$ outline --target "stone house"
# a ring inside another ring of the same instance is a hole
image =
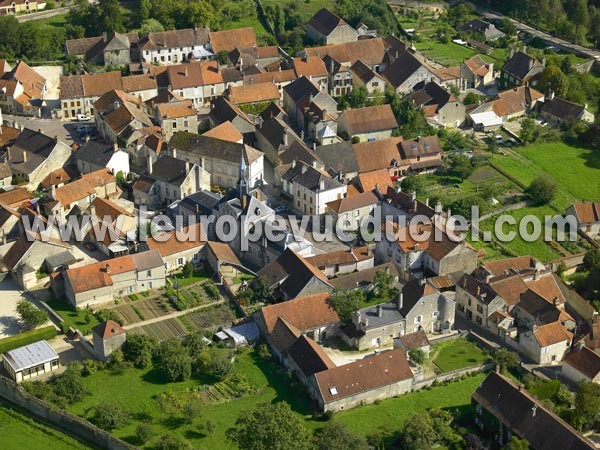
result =
[[[203,61],[177,65],[168,67],[167,71],[168,83],[169,89],[174,93],[186,99],[192,100],[195,107],[208,106],[212,100],[224,93],[225,89],[225,83],[218,61]]]
[[[29,0],[3,0],[0,4],[0,15],[8,15],[10,14],[15,15],[19,13],[23,13],[27,14],[32,12],[44,10],[46,6],[46,2],[42,0],[43,1]]]
[[[442,158],[443,150],[438,135],[426,136],[402,141],[399,145],[401,159],[401,166],[408,166],[409,171],[415,173],[425,173],[433,171],[442,165]],[[459,115],[454,117],[461,117]]]
[[[68,242],[64,242],[57,236],[40,235],[26,232],[17,238],[5,254],[2,260],[4,265],[17,285],[24,289],[30,289],[38,285],[41,281],[36,277],[36,272],[40,271],[44,265],[47,259],[57,255],[72,252],[72,247]],[[69,259],[73,260],[76,258],[72,257]]]
[[[153,126],[152,122],[146,111],[146,107],[143,101],[132,95],[119,90],[111,90],[100,97],[94,104],[94,120],[97,127],[104,140],[111,144],[118,143],[121,148],[127,148],[131,145],[142,135],[139,130]]]
[[[142,181],[152,183],[151,192],[146,191],[150,197],[146,199],[143,195],[138,197],[135,196],[139,192],[143,194],[144,190],[140,188],[140,184],[134,186],[134,201],[138,204],[152,204],[150,203],[144,203],[145,199],[149,202],[156,201],[162,205],[167,205],[177,200],[181,200],[187,196],[203,190],[210,189],[210,174],[203,168],[197,165],[173,156],[164,155],[155,162],[148,158],[148,173]]]
[[[537,364],[545,365],[558,363],[565,357],[572,343],[573,337],[573,333],[567,330],[560,321],[556,321],[539,326],[533,325],[532,329],[520,334],[518,347],[519,351],[531,358]]]
[[[113,352],[118,349],[121,349],[125,343],[127,338],[126,331],[119,324],[112,320],[107,320],[93,328],[92,332],[93,348],[96,356],[103,361],[108,361]]]
[[[350,197],[346,197],[327,203],[326,213],[332,216],[336,229],[347,231],[354,231],[359,229],[365,218],[372,216],[375,210],[380,203],[380,199],[376,193],[372,191],[368,191]]]
[[[147,63],[165,65],[176,63],[186,62],[190,59],[191,55],[195,53],[195,57],[213,58],[213,53],[209,47],[209,30],[206,28],[195,28],[191,29],[170,30],[159,32],[152,32],[138,42],[138,47],[141,61]]]
[[[60,84],[61,118],[66,119],[75,119],[80,114],[86,115],[92,117],[94,114],[94,103],[103,95],[113,89],[119,89],[124,90],[123,85],[123,78],[120,71],[110,71],[91,74],[71,75],[65,75],[60,77]]]
[[[398,127],[398,123],[392,111],[390,105],[375,106],[345,110],[338,116],[338,134],[349,139],[358,138],[360,142],[391,138],[394,130]]]
[[[307,262],[322,271],[328,278],[332,278],[341,275],[373,268],[374,266],[374,254],[368,246],[353,247],[346,251],[337,251],[325,253],[305,258]]]
[[[129,161],[129,157],[128,153],[120,149],[118,144],[108,145],[98,141],[88,140],[72,155],[76,162],[78,171],[82,174],[94,172],[102,169],[107,170],[116,175],[120,172],[126,178],[130,172]]]
[[[503,32],[497,29],[495,25],[489,22],[480,19],[476,19],[468,22],[458,27],[459,31],[467,33],[473,33],[482,34],[485,41],[494,41],[506,35]]]
[[[161,233],[154,237],[149,237],[140,247],[152,250],[157,250],[161,256],[167,273],[171,274],[175,271],[183,267],[187,262],[192,262],[196,267],[205,257],[204,248],[207,240],[205,231],[200,223],[183,228],[182,230]]]
[[[359,59],[350,68],[352,76],[353,89],[364,85],[369,95],[369,98],[374,98],[375,94],[381,95],[385,92],[386,82],[385,78],[378,73],[374,71],[366,64]]]
[[[403,279],[409,278],[409,273],[414,276],[421,277],[428,273],[437,276],[472,272],[477,265],[477,251],[464,241],[459,242],[455,239],[450,237],[436,225],[432,224],[419,227],[402,227],[387,221],[382,228],[382,239],[376,243],[376,256],[381,262],[394,261]],[[402,238],[393,240],[388,238],[389,232]],[[416,236],[419,240],[427,238],[421,242],[414,240]]]
[[[314,167],[303,163],[298,163],[295,167],[291,169],[282,177],[292,183],[293,197],[293,208],[297,211],[304,214],[317,215],[325,214],[328,203],[345,197],[347,188],[346,184],[332,178],[325,172]]]
[[[350,94],[353,88],[353,74],[349,67],[338,62],[327,54],[323,59],[328,74],[328,78],[327,82],[330,95],[337,97]]]
[[[500,77],[498,81],[498,85],[500,89],[506,89],[519,86],[536,86],[543,70],[545,66],[545,62],[540,62],[535,58],[526,54],[522,50],[511,55],[502,67]]]
[[[197,112],[192,103],[192,100],[186,100],[182,101],[156,104],[154,107],[154,118],[157,125],[161,127],[163,137],[167,142],[175,132],[185,132],[196,133],[198,130],[198,123]]]
[[[262,184],[264,178],[264,154],[258,150],[246,144],[222,140],[190,133],[179,132],[174,135],[169,142],[169,146],[172,150],[177,152],[178,157],[194,163],[198,165],[211,174],[211,185],[227,188],[235,187],[239,179],[240,171],[243,163],[250,189]]]
[[[9,71],[4,73],[0,73],[0,108],[4,113],[17,115],[32,116],[41,116],[45,96],[47,92],[47,80],[24,62],[21,60]]]
[[[319,270],[311,264],[307,262],[305,258],[290,248],[286,248],[277,259],[268,264],[258,271],[257,275],[265,280],[272,290],[275,298],[286,301],[294,298],[327,292],[328,293],[332,292],[333,288],[328,281],[327,277]]]
[[[349,67],[360,59],[373,70],[379,72],[384,61],[386,52],[386,42],[380,36],[375,38],[363,39],[337,44],[327,45],[312,47],[307,47],[295,55],[300,58],[307,56],[323,58],[329,56],[342,65]]]
[[[386,79],[389,85],[401,96],[411,93],[414,88],[420,83],[434,81],[440,85],[443,81],[435,70],[421,59],[418,55],[409,50],[407,50],[398,54],[393,63],[390,64],[382,74]]]
[[[165,286],[165,267],[159,251],[153,250],[119,257],[75,268],[71,268],[63,272],[64,280],[64,292],[67,299],[73,306],[78,308],[96,305],[113,301],[115,297],[119,297],[152,289],[157,289]]]
[[[423,352],[426,357],[428,357],[430,353],[431,347],[430,342],[425,331],[422,330],[406,334],[394,340],[394,348],[400,348],[404,350],[408,355],[411,350],[419,350]]]
[[[478,279],[470,274],[464,274],[456,285],[456,294],[455,299],[458,311],[468,319],[485,328],[490,328],[490,316],[494,313],[500,311],[508,311],[509,307],[504,298],[500,295],[487,283]],[[521,279],[515,281],[517,282]]]
[[[307,24],[307,36],[313,43],[323,43],[327,45],[335,44],[339,44],[351,41],[356,41],[358,38],[358,32],[341,18],[326,8],[322,8],[313,15]]]
[[[545,99],[540,108],[540,116],[545,120],[554,125],[560,126],[562,124],[571,120],[578,120],[592,124],[594,123],[595,117],[587,108],[587,104],[582,106],[554,96],[552,91]]]
[[[417,90],[408,97],[415,107],[420,108],[423,112],[427,121],[432,125],[436,126],[460,128],[464,123],[466,115],[466,109],[464,104],[460,101],[451,93],[435,82],[429,82],[424,85],[422,89]]]
[[[246,84],[239,86],[230,86],[225,90],[224,95],[226,97],[235,105],[264,105],[272,102],[279,103],[281,99],[280,91],[277,85],[270,81],[258,83]]]
[[[491,84],[494,80],[494,63],[487,63],[478,54],[461,63],[460,68],[460,74],[463,81],[463,89],[476,89]]]
[[[562,375],[576,384],[583,380],[600,384],[600,355],[592,350],[580,344],[572,347],[568,355],[562,360]]]
[[[586,450],[593,450],[595,446],[549,409],[543,403],[514,382],[495,371],[490,373],[471,396],[473,407],[475,411],[475,424],[483,436],[499,447],[506,446],[513,435],[525,440],[531,448],[542,450],[551,450],[557,448],[557,442],[561,448],[568,448]]]
[[[329,302],[329,292],[303,296],[294,299],[266,306],[253,315],[261,333],[266,339],[275,356],[281,361],[283,361],[289,349],[300,336],[304,335],[316,342],[320,342],[328,337],[336,335],[340,320],[335,310]]]
[[[237,131],[242,134],[251,133],[255,131],[255,122],[239,108],[223,96],[219,96],[211,102],[208,116],[211,128],[214,128],[226,122],[230,122]]]
[[[25,128],[7,152],[6,157],[8,165],[14,176],[21,180],[27,181],[25,187],[32,191],[36,190],[44,178],[52,171],[63,167],[71,155],[71,150],[69,146],[55,138],[50,137],[38,131],[38,132]]]
[[[132,211],[127,210],[116,203],[96,197],[91,203],[87,212],[90,217],[90,225],[88,226],[86,240],[92,242],[97,248],[100,251],[111,258],[128,254],[138,226],[137,221]]]
[[[422,331],[428,333],[449,331],[453,328],[455,313],[455,302],[426,283],[422,280],[413,280],[406,284],[393,302],[386,302],[359,310],[354,313],[352,323],[343,328],[341,336],[347,344],[359,350],[388,347],[393,344],[394,340],[406,334]]]
[[[372,403],[378,400],[395,397],[409,392],[412,388],[414,378],[403,349],[396,349],[381,353],[347,364],[316,373],[312,381],[313,389],[309,392],[316,400],[321,411],[338,411],[352,408],[359,405]]]
[[[600,235],[600,202],[582,202],[580,203],[576,203],[569,207],[566,213],[567,216],[573,216],[576,220],[578,229],[587,234],[591,237],[594,238]]]
[[[67,59],[74,57],[96,65],[102,65],[121,66],[130,64],[132,60],[132,55],[139,40],[139,36],[137,32],[124,33],[110,32],[105,32],[100,36],[67,40],[65,43],[65,52]]]

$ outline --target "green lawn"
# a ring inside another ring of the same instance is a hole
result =
[[[487,355],[481,349],[471,342],[461,338],[445,342],[436,347],[433,351],[433,363],[437,366],[444,372],[448,372],[482,363],[487,360]]]
[[[456,412],[463,417],[468,417],[471,413],[471,395],[485,378],[485,374],[476,374],[478,375],[441,386],[434,387],[428,390],[422,390],[402,396],[385,400],[377,404],[360,407],[337,413],[336,418],[347,425],[354,432],[366,436],[377,433],[389,437],[395,432],[400,430],[405,420],[415,414],[433,408],[441,408]]]
[[[530,215],[536,216],[541,220],[546,216],[554,216],[558,213],[549,206],[532,206],[510,211],[503,214],[513,216],[517,224],[513,226],[504,224],[503,229],[504,234],[515,230],[517,234],[515,239],[509,242],[500,243],[516,255],[521,256],[530,255],[542,261],[551,261],[559,258],[563,256],[547,243],[543,239],[543,232],[538,240],[531,242],[527,242],[520,236],[519,229],[519,223],[525,216]],[[493,235],[497,216],[480,223],[480,229],[491,231]]]
[[[210,279],[212,275],[208,270],[200,270],[194,272],[192,276],[187,278],[184,278],[182,273],[180,272],[175,275],[175,278],[178,280],[180,288],[203,281]],[[175,281],[171,276],[171,281],[173,282],[173,286],[175,286]]]
[[[42,19],[38,19],[34,21],[37,24],[50,26],[58,28],[63,28],[66,23],[68,13],[65,13]]]
[[[540,174],[545,172],[552,176],[559,184],[559,194],[552,204],[561,213],[574,202],[584,200],[600,200],[600,183],[595,182],[600,175],[600,154],[591,150],[579,147],[570,146],[561,142],[553,143],[535,144],[515,149],[523,158],[518,159],[511,155],[507,156],[494,155],[494,162],[522,182],[527,185]]]
[[[61,450],[67,448],[76,450],[91,448],[82,444],[74,439],[51,428],[40,424],[28,417],[10,408],[4,402],[0,407],[0,447],[4,450]]]
[[[47,303],[55,312],[59,314],[66,323],[73,328],[78,329],[85,335],[90,334],[92,329],[100,323],[100,321],[92,312],[85,309],[74,309],[66,299],[61,300],[48,300]]]
[[[415,47],[426,56],[449,66],[455,66],[460,64],[461,62],[470,58],[476,54],[474,50],[452,42],[448,43],[441,43],[434,38],[430,39],[426,39],[423,35],[423,41],[414,43]]]
[[[287,401],[309,429],[314,430],[322,427],[325,423],[312,419],[310,400],[303,387],[292,382],[277,364],[264,361],[249,350],[236,355],[235,372],[243,374],[253,388],[253,393],[220,404],[208,404],[203,407],[201,416],[191,424],[185,424],[179,416],[161,418],[155,397],[159,393],[169,391],[187,396],[202,384],[213,384],[215,380],[205,377],[177,383],[163,383],[155,370],[146,371],[131,369],[119,374],[106,370],[102,370],[84,378],[85,387],[91,394],[85,397],[83,401],[67,407],[70,411],[87,418],[93,414],[93,407],[102,402],[120,401],[132,412],[134,418],[130,424],[114,431],[115,435],[139,446],[134,436],[135,429],[140,420],[148,420],[157,436],[144,447],[151,449],[159,435],[169,432],[181,435],[196,447],[226,449],[235,449],[234,445],[226,440],[225,430],[233,425],[240,412],[249,409],[262,402]],[[400,429],[404,420],[413,414],[434,407],[457,409],[464,415],[470,411],[470,396],[485,376],[481,374],[474,377],[430,389],[383,401],[375,405],[356,408],[336,414],[340,420],[350,426],[354,432],[366,435],[378,433],[382,430],[395,431]],[[215,423],[215,431],[207,436],[198,431],[198,426],[209,418]]]

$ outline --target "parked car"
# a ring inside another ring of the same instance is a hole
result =
[[[289,207],[285,205],[281,205],[277,207],[274,210],[275,213],[282,213],[289,212]]]
[[[90,117],[84,114],[78,114],[77,117],[77,121],[81,122],[86,121],[90,121],[91,119]]]

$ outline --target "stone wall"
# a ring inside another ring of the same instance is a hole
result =
[[[91,443],[99,447],[111,450],[132,450],[137,448],[133,446],[90,423],[86,420],[39,399],[26,392],[25,389],[13,382],[3,377],[0,377],[0,397],[1,397],[27,410],[44,422],[64,432],[85,442]]]

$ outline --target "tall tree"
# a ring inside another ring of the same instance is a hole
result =
[[[365,299],[365,294],[359,288],[354,290],[336,290],[330,297],[330,301],[336,311],[342,322],[349,322],[352,320],[352,316],[355,310],[359,309],[362,305]]]
[[[580,430],[595,422],[600,414],[600,386],[592,382],[582,381],[579,385],[575,400],[575,408],[573,414],[573,419],[575,427]]]
[[[560,23],[566,16],[562,1],[563,0],[550,0],[549,5],[549,15],[552,19],[555,32],[557,32],[559,28]]]
[[[369,450],[369,446],[364,438],[353,433],[342,423],[334,420],[327,423],[327,425],[319,432],[315,435],[314,440],[316,450]]]
[[[251,409],[243,411],[236,421],[234,427],[229,428],[226,433],[228,439],[236,443],[240,450],[309,450],[313,448],[310,434],[301,421],[292,411],[289,405],[285,402],[274,403],[262,403]]]
[[[569,87],[569,81],[567,77],[559,67],[554,65],[549,65],[543,69],[540,81],[540,90],[546,94],[548,94],[552,91],[557,96],[563,98],[567,95]]]
[[[570,7],[569,12],[569,17],[575,26],[575,41],[578,42],[579,38],[579,34],[580,30],[588,25],[589,21],[589,13],[588,9],[587,0],[571,0],[569,3]]]
[[[46,312],[39,309],[27,300],[22,300],[17,303],[16,309],[20,319],[23,324],[28,328],[32,329],[37,327],[43,324],[48,320],[48,316]]]

